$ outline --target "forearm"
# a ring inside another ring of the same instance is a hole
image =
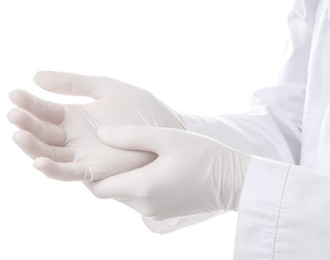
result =
[[[245,153],[252,154],[287,162],[295,163],[299,163],[301,134],[301,116],[304,98],[304,85],[280,85],[275,87],[263,89],[255,93],[253,100],[253,106],[248,110],[242,114],[213,117],[180,114],[185,123],[187,130],[208,136]]]

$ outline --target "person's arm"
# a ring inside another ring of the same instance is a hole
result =
[[[180,115],[184,122],[187,131],[193,132],[207,136],[217,140],[231,147],[243,152],[290,163],[299,163],[301,139],[301,119],[304,101],[304,94],[305,90],[304,85],[284,85],[263,89],[256,92],[253,99],[254,105],[249,110],[242,114],[221,116],[216,118],[203,116],[191,115]],[[198,215],[178,218],[161,221],[157,221],[144,217],[144,221],[150,230],[159,233],[167,233],[208,219],[225,211],[215,213]],[[293,102],[296,105],[292,106]]]
[[[313,29],[317,3],[318,1],[313,0],[305,1],[296,0],[288,18],[288,37],[284,55],[283,64],[280,72],[278,85],[262,89],[254,93],[251,108],[247,111],[239,115],[229,115],[221,116],[216,118],[203,116],[179,114],[186,125],[186,130],[208,136],[234,148],[247,153],[286,162],[299,164],[301,148],[301,130],[307,74]],[[181,228],[207,219],[218,214],[206,214],[202,215],[185,217],[178,219],[171,219],[167,221],[153,221],[152,219],[144,218],[146,225],[152,230],[156,232],[163,233],[170,232]]]
[[[292,10],[289,14],[288,19],[288,36],[278,82],[276,86],[269,87],[261,89],[255,92],[253,96],[251,108],[243,114],[237,115],[227,115],[216,118],[192,115],[180,115],[184,120],[186,127],[189,131],[200,133],[209,136],[238,149],[246,152],[274,159],[299,163],[300,149],[300,140],[305,91],[314,22],[318,0],[296,0]]]
[[[329,29],[329,1],[321,1],[317,7],[318,1],[299,1],[302,12],[296,19],[301,18],[306,28],[310,27],[310,18],[312,13],[316,13],[311,55],[308,69],[307,92],[304,110],[301,163],[304,167],[252,156],[246,177],[241,199],[235,251],[235,259],[279,259],[283,260],[290,259],[330,259],[330,227],[328,222],[330,214],[330,182],[328,166],[329,159],[328,155],[329,134],[326,127],[328,119],[322,106],[328,106],[328,101],[321,95],[328,96],[319,89],[329,89],[328,78],[328,54],[329,47],[328,43]],[[316,113],[310,109],[321,109],[322,113]],[[314,116],[319,116],[319,122],[312,120]],[[321,140],[320,132],[325,134]],[[313,158],[309,163],[307,158]],[[318,163],[312,160],[318,158]]]

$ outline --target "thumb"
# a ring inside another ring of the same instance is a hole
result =
[[[85,76],[76,74],[60,72],[48,71],[40,71],[35,74],[33,79],[38,86],[48,91],[53,92],[59,94],[81,96],[85,96],[95,98],[99,98],[104,96],[106,91],[105,90],[104,78],[98,77]]]
[[[153,152],[159,154],[164,153],[170,143],[168,143],[171,132],[175,131],[175,130],[168,128],[153,127],[133,125],[127,125],[123,126],[119,126],[103,127],[99,128],[97,135],[101,141],[110,146],[120,149],[127,150],[131,150],[146,151]]]

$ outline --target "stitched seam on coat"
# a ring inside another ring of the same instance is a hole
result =
[[[275,229],[275,233],[274,240],[273,249],[272,260],[276,259],[275,258],[275,251],[276,243],[278,228],[280,217],[282,207],[282,203],[284,196],[287,181],[289,172],[291,167],[290,163],[289,166],[287,170],[285,179],[284,184],[284,185],[281,197],[280,204],[278,212],[276,225]]]

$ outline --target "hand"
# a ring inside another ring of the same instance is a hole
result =
[[[237,209],[242,187],[250,156],[235,150],[211,138],[175,129],[153,127],[131,126],[117,126],[98,129],[98,135],[101,140],[108,145],[120,149],[135,151],[146,151],[158,154],[158,158],[143,167],[112,176],[105,179],[87,184],[91,191],[99,198],[113,198],[133,208],[145,216],[158,220],[202,213]]]
[[[82,180],[89,181],[101,179],[128,170],[143,166],[156,158],[155,154],[149,152],[123,151],[104,145],[97,137],[97,131],[99,127],[126,124],[133,124],[176,128],[184,130],[184,124],[176,113],[148,92],[125,83],[109,78],[82,76],[74,74],[55,72],[38,72],[34,78],[35,82],[45,90],[60,94],[92,97],[96,100],[86,105],[63,105],[42,100],[22,90],[15,90],[10,95],[11,100],[19,107],[11,111],[8,115],[8,119],[22,129],[15,134],[13,138],[23,151],[33,159],[35,159],[34,166],[49,177],[65,181],[78,181]]]

